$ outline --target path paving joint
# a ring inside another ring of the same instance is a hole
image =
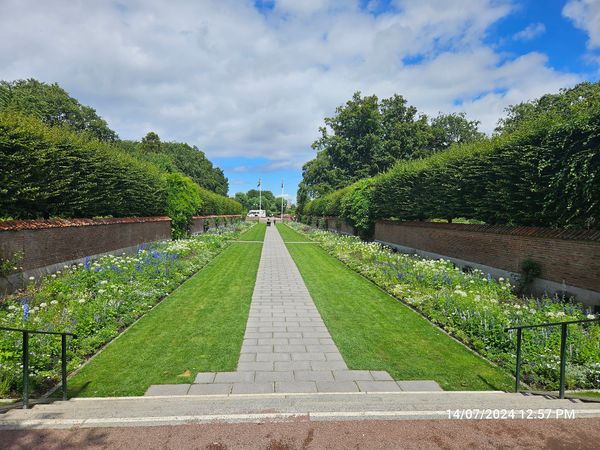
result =
[[[276,227],[268,227],[266,233],[237,371],[233,372],[199,373],[192,385],[153,385],[146,392],[146,396],[173,395],[295,393],[330,392],[361,392],[434,391],[442,390],[435,381],[395,381],[386,371],[352,370],[348,368],[330,335]]]

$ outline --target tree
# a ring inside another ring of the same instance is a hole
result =
[[[151,131],[147,133],[147,134],[141,141],[141,147],[144,152],[151,153],[151,152],[156,153],[160,152],[161,148],[161,144],[160,137],[156,133]]]
[[[485,138],[485,134],[478,130],[479,121],[471,121],[466,118],[466,114],[462,112],[461,113],[441,114],[431,120],[431,138],[427,149],[432,153],[447,149],[454,144],[462,144],[471,143],[481,139]]]
[[[321,137],[312,144],[312,148],[317,151],[316,157],[303,166],[303,178],[299,186],[298,197],[298,211],[302,211],[304,202],[312,198],[319,197],[348,185],[363,178],[370,177],[390,169],[397,161],[421,158],[445,149],[455,143],[466,143],[479,139],[484,135],[477,130],[478,121],[468,121],[463,113],[458,114],[440,115],[429,123],[426,115],[421,114],[400,95],[380,100],[375,95],[362,97],[359,91],[346,104],[337,108],[335,116],[325,118],[325,126],[320,128]]]
[[[119,147],[137,157],[156,164],[164,170],[170,172],[179,172],[189,177],[202,187],[225,197],[228,191],[228,181],[221,169],[214,166],[198,148],[185,143],[171,142],[161,142],[159,136],[153,132],[149,132],[139,143],[134,141],[119,141]]]
[[[532,120],[542,115],[555,115],[563,117],[569,117],[575,108],[584,108],[589,105],[597,104],[600,100],[600,83],[583,82],[570,89],[562,89],[556,94],[546,94],[539,98],[529,102],[525,102],[509,106],[505,111],[507,115],[499,120],[495,132],[497,134],[513,131],[520,127],[523,122]]]
[[[116,141],[118,136],[96,112],[93,108],[81,104],[57,84],[47,84],[33,79],[11,81],[0,81],[0,112],[19,113],[37,118],[49,126],[66,125],[78,132],[86,132],[102,141]]]

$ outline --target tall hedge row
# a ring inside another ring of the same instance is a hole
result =
[[[188,177],[178,173],[165,173],[153,164],[141,161],[121,151],[110,143],[101,142],[87,135],[74,132],[64,127],[48,127],[37,119],[16,114],[0,113],[0,217],[23,219],[50,217],[140,216],[169,215],[173,220],[175,235],[186,232],[192,216],[196,214],[239,214],[242,208],[239,203],[201,188]]]
[[[365,236],[371,234],[375,219],[394,218],[408,220],[467,218],[479,220],[492,224],[502,224],[559,227],[600,228],[600,103],[589,102],[582,105],[574,105],[568,114],[542,114],[522,123],[517,129],[486,141],[455,147],[425,159],[398,163],[390,171],[372,178],[362,180],[346,188],[314,200],[307,205],[304,214],[313,216],[330,215],[339,216],[353,225]]]

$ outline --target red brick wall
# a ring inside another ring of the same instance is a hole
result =
[[[415,222],[380,221],[376,223],[374,239],[485,265],[517,273],[521,272],[521,261],[529,258],[541,264],[542,270],[540,278],[600,292],[600,231],[572,230],[558,230],[529,227],[516,227]]]
[[[11,258],[17,252],[22,252],[23,258],[19,265],[25,270],[43,267],[88,256],[134,246],[146,242],[151,242],[171,238],[171,226],[169,217],[146,217],[144,218],[85,219],[37,221],[38,220],[5,222],[0,222],[0,257]]]

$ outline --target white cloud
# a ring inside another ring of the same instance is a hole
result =
[[[506,106],[575,83],[579,78],[553,70],[544,55],[533,53],[509,60],[483,41],[491,25],[512,11],[509,1],[487,0],[395,0],[394,9],[376,16],[361,8],[359,0],[276,0],[271,11],[258,11],[251,0],[130,0],[126,2],[89,2],[65,0],[1,0],[0,5],[0,80],[34,77],[49,82],[58,82],[82,102],[93,106],[123,138],[139,138],[153,129],[165,140],[182,140],[198,146],[210,157],[262,157],[270,160],[260,170],[296,168],[315,155],[310,147],[325,116],[330,115],[356,91],[386,97],[398,92],[427,114],[465,109],[490,132]],[[403,62],[414,55],[423,59],[418,65]]]
[[[596,0],[569,0],[563,9],[563,15],[569,18],[574,22],[575,26],[585,31],[589,36],[588,47],[593,48],[600,47],[600,1]]]
[[[528,41],[533,39],[545,33],[546,29],[545,25],[542,23],[532,23],[525,28],[519,32],[515,33],[513,37],[515,40],[524,41]]]

